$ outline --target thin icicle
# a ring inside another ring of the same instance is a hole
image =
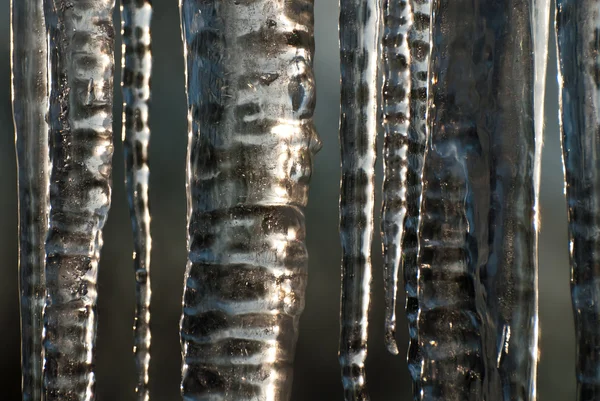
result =
[[[312,118],[315,104],[313,65],[313,0],[274,1],[264,0],[225,2],[217,0],[182,0],[180,4],[187,80],[189,135],[187,174],[188,209],[188,254],[181,326],[183,361],[181,390],[184,399],[288,401],[291,395],[292,367],[300,315],[304,307],[307,265],[303,208],[306,204],[313,157],[319,145]]]
[[[384,0],[384,28],[382,46],[384,65],[383,88],[382,94],[384,139],[383,150],[383,200],[381,224],[384,266],[385,312],[385,341],[387,349],[394,354],[399,353],[395,337],[396,329],[396,307],[398,280],[402,257],[402,242],[405,220],[407,216],[407,192],[408,154],[410,142],[408,131],[410,123],[411,85],[411,57],[408,42],[408,34],[413,23],[411,6],[405,1]]]
[[[340,194],[340,235],[342,247],[341,330],[339,356],[345,397],[347,401],[368,399],[364,366],[367,352],[367,335],[371,277],[371,249],[373,229],[375,147],[378,124],[377,68],[379,61],[379,33],[382,7],[378,0],[340,0],[339,24],[341,67],[341,108],[340,131],[342,175]]]
[[[577,342],[577,363],[576,368],[578,401],[594,401],[600,399],[600,240],[597,234],[600,223],[600,161],[598,153],[600,149],[600,60],[600,2],[590,0],[557,0],[556,19],[558,53],[562,143],[568,207],[571,273],[571,286]]]
[[[151,339],[150,322],[151,287],[149,274],[151,255],[150,214],[148,203],[149,171],[148,160],[148,151],[150,132],[148,124],[151,71],[152,65],[150,24],[152,16],[152,6],[149,0],[122,0],[121,12],[122,20],[123,54],[122,64],[123,70],[122,83],[124,102],[123,125],[123,138],[126,174],[126,184],[134,238],[134,266],[136,285],[136,304],[134,330],[134,351],[137,371],[136,396],[139,401],[149,401],[148,378]]]
[[[493,4],[483,0],[434,0],[433,4],[428,126],[431,134],[425,157],[419,245],[418,336],[423,368],[419,381],[421,400],[535,400],[538,325],[537,310],[537,228],[536,213],[542,118],[538,80],[544,80],[545,66],[537,53],[546,54],[542,38],[544,21],[535,21],[543,11],[535,8],[544,2],[513,0]]]
[[[413,17],[413,24],[409,33],[409,46],[412,54],[411,71],[411,113],[409,131],[409,137],[411,141],[409,148],[409,160],[407,176],[407,217],[405,221],[404,234],[402,242],[402,266],[406,297],[406,311],[409,327],[409,343],[407,359],[410,374],[414,384],[413,393],[415,397],[422,392],[417,379],[421,373],[422,359],[420,353],[417,335],[418,303],[418,228],[419,224],[422,189],[422,177],[426,139],[426,121],[428,76],[430,48],[430,0],[411,0]]]
[[[409,323],[410,344],[408,353],[409,369],[414,379],[419,376],[420,364],[416,334],[416,322],[418,310],[417,291],[417,232],[420,206],[421,180],[425,142],[425,118],[427,102],[427,78],[429,55],[429,38],[430,10],[429,1],[423,0],[406,1],[388,0],[384,5],[384,23],[383,48],[384,70],[383,105],[384,149],[384,177],[382,219],[382,233],[384,260],[384,281],[386,297],[385,339],[388,350],[394,354],[399,353],[395,339],[398,274],[401,267],[403,272],[406,295],[406,310]]]
[[[101,232],[110,207],[112,158],[112,118],[114,29],[112,23],[113,0],[45,0],[50,37],[50,157],[51,161],[49,230],[46,242],[46,273],[47,295],[44,320],[44,401],[90,401],[94,399],[94,374],[93,370],[96,330],[97,269],[102,241]]]
[[[22,394],[23,401],[41,401],[42,391],[42,344],[43,310],[45,299],[45,255],[44,246],[47,230],[49,205],[48,200],[49,170],[47,110],[48,104],[47,44],[43,0],[11,0],[11,40],[12,94],[18,169],[19,207],[19,289],[21,314]]]

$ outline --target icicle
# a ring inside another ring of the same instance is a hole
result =
[[[600,148],[598,133],[600,128],[600,2],[588,0],[557,0],[556,24],[558,49],[562,144],[568,206],[572,297],[574,311],[577,343],[577,401],[591,401],[600,399],[600,328],[598,324],[600,317],[600,241],[597,234],[600,221],[600,174],[598,152]]]
[[[48,104],[47,60],[47,44],[43,0],[26,1],[12,0],[11,5],[12,94],[18,168],[19,206],[19,275],[21,318],[22,378],[23,401],[41,401],[42,389],[42,335],[43,319],[42,315],[45,298],[45,276],[44,272],[45,260],[44,243],[47,231],[49,205],[48,200],[49,170],[47,110]]]
[[[149,401],[148,376],[151,337],[150,324],[150,309],[151,289],[149,273],[151,254],[150,215],[148,204],[148,185],[149,181],[148,150],[150,135],[148,123],[151,71],[152,65],[150,24],[152,15],[152,8],[150,0],[135,1],[131,0],[123,0],[121,8],[123,45],[124,49],[122,62],[123,68],[122,82],[124,101],[123,134],[126,174],[126,185],[134,235],[134,266],[136,282],[136,305],[134,329],[134,349],[137,373],[136,391],[137,399],[141,401]]]
[[[384,6],[384,24],[383,49],[384,71],[383,106],[383,125],[385,133],[384,148],[384,178],[382,220],[382,235],[384,250],[384,279],[386,295],[386,318],[385,339],[388,350],[394,354],[399,353],[395,339],[396,325],[396,308],[398,273],[402,264],[406,295],[406,310],[409,322],[410,343],[408,356],[411,375],[416,379],[420,368],[416,335],[416,322],[418,310],[417,291],[417,234],[421,189],[421,178],[425,140],[425,117],[427,97],[427,77],[429,54],[429,36],[430,12],[429,1],[420,0],[410,1],[388,0]]]
[[[367,332],[371,277],[371,248],[373,229],[375,145],[378,121],[377,71],[379,51],[379,30],[381,7],[378,0],[340,0],[340,14],[341,98],[341,111],[340,132],[342,171],[340,195],[340,233],[342,248],[341,331],[339,356],[345,397],[347,401],[368,399],[364,367],[367,351]]]
[[[180,4],[187,80],[189,131],[188,164],[188,261],[185,278],[184,304],[181,326],[183,360],[181,393],[185,399],[219,399],[287,401],[290,397],[292,368],[299,318],[304,306],[307,265],[303,208],[306,204],[313,156],[319,145],[312,118],[315,102],[313,67],[313,0],[272,1],[268,0],[224,2],[217,0],[182,0]]]
[[[44,401],[89,401],[94,399],[94,376],[93,367],[96,329],[97,269],[102,241],[101,232],[110,206],[112,158],[112,108],[114,31],[112,23],[113,0],[47,0],[46,6],[50,43],[50,157],[51,161],[49,230],[46,242],[46,279],[48,295],[46,301],[44,324]]]
[[[545,53],[544,20],[535,20],[545,13],[537,8],[545,2],[511,0],[498,3],[464,0],[437,0],[433,2],[428,127],[431,131],[425,159],[419,245],[418,336],[423,368],[419,381],[421,400],[470,400],[474,399],[535,400],[538,325],[537,310],[537,229],[536,212],[543,104],[538,101],[545,72],[545,60],[536,55]]]
[[[396,329],[396,308],[398,277],[402,256],[401,242],[403,237],[404,223],[407,216],[407,188],[408,150],[410,142],[408,135],[410,114],[411,76],[410,72],[411,58],[408,43],[408,33],[412,25],[412,8],[406,1],[384,0],[384,11],[383,57],[384,61],[383,94],[383,122],[384,134],[383,157],[384,161],[383,202],[381,224],[384,264],[385,308],[385,342],[389,351],[394,354],[399,353],[395,337]]]

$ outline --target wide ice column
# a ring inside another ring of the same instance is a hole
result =
[[[114,60],[113,0],[47,0],[46,6],[50,45],[50,77],[51,87],[49,116],[51,173],[50,182],[50,211],[48,235],[46,241],[46,273],[47,295],[44,320],[44,401],[90,401],[94,399],[94,361],[96,330],[97,273],[102,240],[102,230],[110,208],[113,143],[112,138],[112,119]]]
[[[188,254],[181,326],[183,360],[181,389],[184,399],[257,400],[287,401],[290,397],[293,361],[300,314],[304,307],[308,257],[305,242],[304,208],[306,204],[313,156],[320,146],[312,120],[315,103],[313,64],[313,2],[309,0],[248,0],[244,1],[182,0],[180,4],[186,62],[189,130],[187,174],[188,208]]]
[[[543,85],[536,85],[544,80],[547,31],[547,2],[512,0],[499,2],[460,0],[434,0],[432,4],[432,22],[428,127],[430,135],[425,157],[419,241],[418,320],[418,338],[422,359],[419,400],[469,401],[474,399],[497,400],[534,400],[536,396],[536,372],[538,352],[537,251],[537,211],[542,115]]]
[[[600,399],[600,239],[597,234],[600,221],[600,159],[598,153],[600,149],[600,2],[592,0],[558,0],[556,17],[561,115],[561,135],[568,207],[571,274],[571,287],[577,342],[577,401],[596,401]]]

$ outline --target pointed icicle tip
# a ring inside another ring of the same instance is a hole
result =
[[[396,339],[396,330],[395,323],[386,323],[384,340],[386,348],[390,354],[394,355],[398,355],[399,351]]]

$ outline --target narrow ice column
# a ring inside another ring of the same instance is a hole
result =
[[[48,194],[49,178],[48,125],[46,121],[48,105],[47,39],[43,0],[12,0],[11,5],[11,44],[12,94],[18,169],[19,207],[19,288],[21,320],[22,384],[23,401],[41,401],[42,391],[42,347],[43,309],[45,301],[45,255],[44,246],[47,232],[49,207]]]
[[[339,22],[341,70],[341,104],[340,133],[342,173],[340,195],[340,234],[342,250],[341,327],[339,354],[345,400],[368,400],[365,371],[365,363],[367,352],[368,316],[372,275],[371,252],[373,229],[374,195],[374,167],[376,159],[376,139],[378,127],[378,96],[377,71],[379,63],[380,29],[382,8],[379,0],[341,0]]]
[[[134,241],[134,267],[136,286],[136,302],[134,328],[134,350],[137,376],[136,385],[136,396],[139,401],[149,401],[149,389],[148,389],[151,335],[150,324],[150,310],[151,288],[149,271],[151,257],[150,212],[148,203],[149,181],[148,151],[150,136],[150,131],[148,123],[152,63],[150,26],[152,14],[152,6],[149,0],[138,1],[134,0],[122,0],[121,10],[123,46],[122,72],[122,86],[124,101],[123,126],[123,137],[126,177],[126,184]]]

